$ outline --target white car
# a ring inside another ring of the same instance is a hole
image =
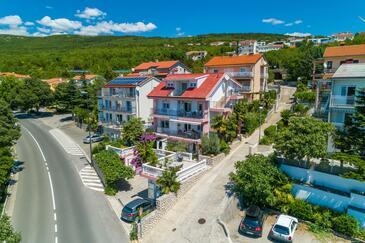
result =
[[[295,230],[297,229],[298,223],[298,219],[295,218],[287,215],[280,215],[277,220],[277,221],[273,226],[270,232],[270,237],[273,239],[285,242],[292,242],[294,237]]]

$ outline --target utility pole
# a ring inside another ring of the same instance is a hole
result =
[[[262,123],[261,119],[262,111],[263,107],[261,105],[259,108],[259,132],[258,145],[260,143],[261,135],[261,123]]]

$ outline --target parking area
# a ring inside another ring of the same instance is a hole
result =
[[[229,229],[232,242],[237,243],[246,243],[255,242],[259,243],[276,242],[269,239],[268,236],[272,226],[273,226],[276,221],[277,217],[275,215],[267,216],[263,228],[263,236],[260,238],[254,238],[249,236],[243,235],[238,232],[238,228],[244,212],[241,213],[232,219],[231,221],[227,222],[228,229]],[[307,225],[300,223],[295,233],[293,243],[319,243],[323,242],[344,243],[349,243],[350,241],[338,238],[334,236],[330,238],[322,239],[317,239],[314,234],[310,232]]]

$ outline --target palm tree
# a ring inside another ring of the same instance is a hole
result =
[[[211,127],[216,130],[217,133],[220,138],[222,139],[225,133],[226,133],[227,127],[226,119],[222,116],[224,115],[218,115],[212,118],[212,120]]]
[[[161,188],[161,192],[164,194],[167,194],[171,192],[175,193],[176,194],[180,188],[180,183],[177,179],[177,174],[176,174],[178,170],[177,168],[172,168],[165,170],[161,176],[156,180],[157,186],[158,184]]]

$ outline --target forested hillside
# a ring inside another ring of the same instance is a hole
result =
[[[249,39],[254,39],[271,42],[272,41],[286,39],[284,35],[269,34],[215,34],[181,38],[171,38],[126,36],[122,37],[110,36],[87,37],[85,36],[70,36],[64,35],[60,36],[38,37],[0,36],[0,71],[10,71],[25,74],[29,74],[34,77],[45,78],[49,78],[59,76],[67,77],[73,75],[67,72],[74,69],[90,70],[95,73],[103,75],[108,79],[112,77],[112,70],[121,69],[129,69],[142,62],[160,60],[173,60],[177,59],[183,61],[195,71],[202,71],[203,64],[206,60],[199,62],[186,61],[185,52],[192,50],[207,50],[209,54],[206,59],[216,55],[221,55],[228,51],[234,50],[234,47],[224,46],[210,46],[209,43],[216,41],[235,41]],[[200,46],[194,45],[195,46],[186,45],[189,43],[200,43]]]

